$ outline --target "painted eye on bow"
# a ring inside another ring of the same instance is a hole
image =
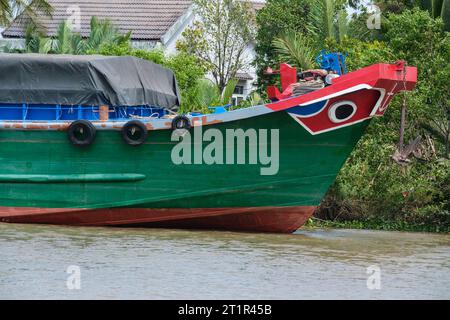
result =
[[[335,123],[339,123],[344,122],[352,118],[355,114],[357,110],[357,106],[353,102],[349,101],[344,101],[336,103],[335,104],[331,106],[329,110],[328,115],[331,121]]]

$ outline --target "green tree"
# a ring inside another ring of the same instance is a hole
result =
[[[183,33],[183,38],[177,43],[177,48],[181,51],[194,55],[210,69],[216,84],[222,93],[229,80],[234,78],[239,70],[243,70],[252,61],[247,61],[245,54],[249,44],[254,40],[255,32],[254,16],[249,2],[238,0],[194,0],[195,7],[194,9],[199,18],[194,25],[186,29]]]
[[[274,44],[274,39],[282,37],[287,33],[290,32],[306,35],[308,34],[308,27],[310,12],[310,0],[268,0],[264,8],[259,11],[256,18],[258,29],[256,37],[256,41],[255,50],[257,55],[255,62],[258,72],[258,78],[261,83],[264,79],[263,75],[264,71],[268,66],[272,66],[279,63],[278,53],[275,49]]]
[[[379,0],[375,2],[381,9],[383,13],[390,14],[402,14],[405,10],[410,9],[418,8],[423,10],[427,10],[433,18],[442,18],[444,21],[446,31],[450,31],[450,0]]]
[[[258,43],[256,47],[257,56],[256,63],[258,67],[260,79],[263,79],[263,72],[266,67],[285,61],[305,69],[311,68],[314,64],[314,58],[323,47],[326,40],[330,38],[340,43],[350,36],[361,38],[367,37],[371,33],[367,28],[364,19],[364,27],[359,23],[352,23],[345,9],[350,5],[358,7],[358,3],[350,3],[346,0],[310,0],[290,2],[286,1],[269,1],[266,7],[258,13],[257,20],[260,25],[258,33]],[[292,11],[292,5],[296,10]]]
[[[206,70],[204,66],[198,62],[197,57],[188,54],[184,52],[182,52],[175,55],[168,57],[163,64],[174,72],[182,95],[182,99],[181,112],[187,112],[197,110],[207,111],[207,106],[203,105],[198,99],[199,91],[199,81],[204,77]]]
[[[48,53],[57,54],[78,54],[82,53],[82,41],[81,36],[72,32],[70,26],[67,22],[62,22],[58,27],[57,32],[55,37],[42,38],[38,38],[39,44],[38,48],[38,52],[46,54]],[[27,42],[27,49],[31,50],[35,50],[35,48],[32,44],[32,42]]]
[[[131,31],[123,35],[120,32],[112,23],[110,20],[99,20],[97,17],[93,16],[90,22],[90,33],[87,39],[83,42],[82,47],[83,45],[82,51],[95,51],[99,49],[102,45],[107,44],[114,44],[119,46],[123,43],[127,43],[131,36]]]
[[[308,37],[300,33],[288,32],[287,34],[281,37],[277,38],[273,41],[273,45],[277,53],[280,60],[290,64],[304,70],[313,68],[315,61],[314,61],[317,51],[311,41]]]
[[[378,62],[392,62],[399,59],[406,59],[409,65],[418,66],[419,78],[416,90],[407,94],[408,122],[406,134],[409,140],[421,135],[423,140],[411,161],[409,166],[403,168],[392,162],[391,157],[396,148],[400,118],[400,109],[403,97],[396,97],[387,111],[384,117],[374,119],[343,168],[325,201],[321,213],[322,217],[334,217],[338,216],[342,219],[365,221],[376,221],[376,225],[384,228],[390,220],[395,228],[402,228],[409,223],[421,226],[422,230],[450,230],[450,203],[448,195],[448,181],[450,181],[450,161],[440,160],[439,156],[448,156],[449,120],[447,113],[449,109],[449,53],[450,45],[448,32],[444,32],[442,20],[432,18],[426,10],[406,10],[399,14],[389,13],[384,36],[385,41],[364,42],[356,39],[348,39],[341,43],[334,41],[327,41],[327,47],[332,50],[347,51],[349,55],[347,60],[349,69],[353,70]]]
[[[448,157],[449,149],[450,121],[449,117],[450,101],[450,87],[448,83],[450,76],[450,34],[444,31],[444,25],[441,19],[433,19],[428,12],[416,9],[404,11],[401,15],[390,15],[388,23],[388,30],[385,36],[397,58],[406,60],[409,64],[419,66],[419,83],[416,91],[412,93],[415,102],[409,108],[412,114],[412,126],[425,128],[439,141],[443,141],[445,148],[444,156]]]
[[[311,2],[311,20],[309,23],[309,28],[311,33],[318,42],[328,38],[333,38],[341,42],[349,32],[347,14],[345,8],[347,1],[345,0],[316,0]]]
[[[98,50],[88,52],[91,54],[96,54],[120,56],[133,56],[159,64],[172,70],[175,74],[182,97],[181,112],[187,112],[197,110],[207,111],[207,109],[200,100],[199,95],[199,90],[200,83],[206,72],[205,66],[201,64],[195,56],[182,52],[172,56],[166,57],[163,51],[158,49],[150,50],[136,49],[132,48],[129,41],[118,44],[110,43],[103,44]]]
[[[119,46],[123,43],[127,43],[131,35],[131,31],[123,36],[116,27],[108,20],[99,20],[92,16],[90,26],[90,35],[84,40],[79,33],[73,32],[69,23],[65,21],[59,24],[56,35],[52,37],[45,37],[36,26],[32,25],[28,26],[25,33],[26,47],[26,52],[61,54],[84,54],[98,51],[100,47],[106,44],[111,44]]]

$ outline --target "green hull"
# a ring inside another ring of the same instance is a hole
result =
[[[279,129],[279,172],[274,176],[260,174],[261,164],[208,165],[204,164],[176,165],[171,161],[171,151],[177,143],[171,141],[171,130],[151,130],[148,140],[144,145],[137,147],[126,145],[117,130],[98,131],[95,142],[85,150],[71,145],[65,131],[50,131],[14,130],[0,131],[0,207],[75,208],[104,208],[127,207],[150,208],[209,208],[315,206],[319,204],[347,158],[362,135],[370,120],[317,135],[312,135],[284,111],[270,114],[203,127],[203,131],[213,127],[225,133],[225,129]],[[203,142],[206,147],[210,142]]]

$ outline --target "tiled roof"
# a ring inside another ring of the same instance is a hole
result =
[[[236,78],[239,80],[253,80],[253,78],[249,73],[243,72],[239,72],[236,74]]]
[[[137,40],[159,40],[176,21],[189,7],[193,2],[190,0],[48,0],[54,10],[52,17],[42,17],[41,22],[48,36],[55,35],[59,24],[63,21],[70,17],[72,13],[69,9],[72,6],[79,6],[81,15],[81,35],[85,37],[89,35],[90,27],[90,20],[93,15],[101,19],[109,18],[119,29],[121,33],[125,33],[132,30],[132,39]],[[3,33],[3,37],[22,37],[24,33],[23,21],[27,21],[24,19],[16,19]]]
[[[73,6],[78,6],[81,14],[81,28],[80,32],[83,37],[89,36],[91,16],[95,16],[100,19],[110,19],[118,28],[121,33],[132,31],[132,40],[160,40],[168,30],[186,11],[192,5],[192,0],[48,0],[54,10],[52,17],[41,17],[41,23],[48,36],[53,36],[56,34],[59,24],[70,17],[73,11]],[[2,33],[4,37],[23,37],[27,19],[20,16]],[[260,1],[252,1],[255,10],[261,9],[266,3]]]

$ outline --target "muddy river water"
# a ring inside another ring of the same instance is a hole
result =
[[[302,229],[290,235],[148,229],[82,228],[0,224],[0,298],[7,299],[269,299],[450,299],[450,235],[437,234],[321,229]]]

